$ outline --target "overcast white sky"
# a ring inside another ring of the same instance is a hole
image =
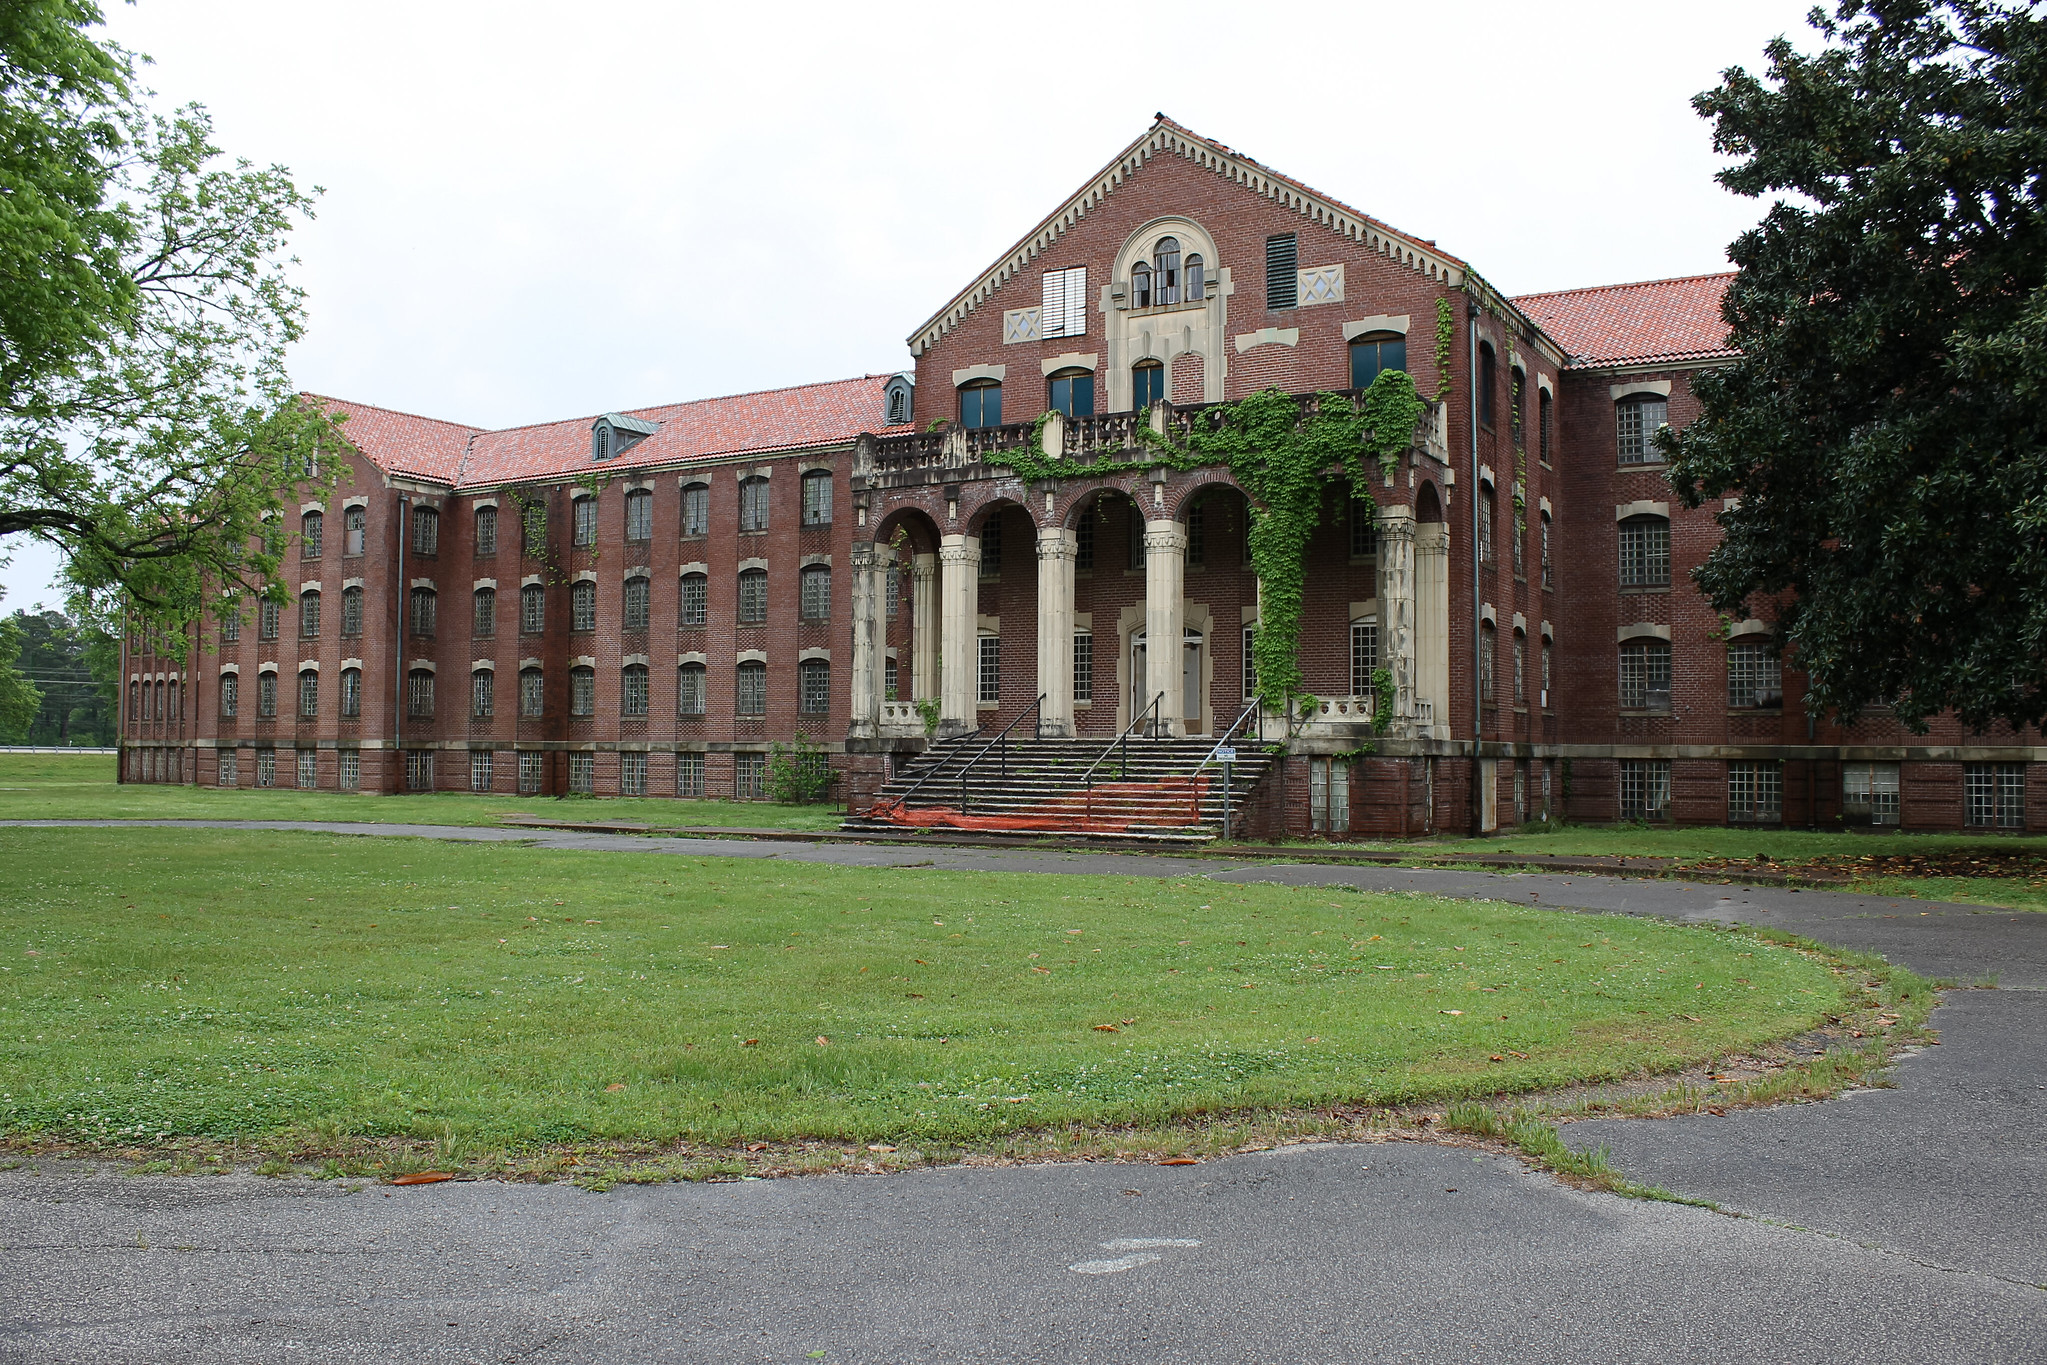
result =
[[[1718,189],[1709,130],[1688,104],[1730,64],[1760,68],[1763,43],[1784,32],[1806,47],[1805,0],[1284,3],[966,5],[717,3],[190,0],[104,0],[115,40],[156,59],[146,78],[165,103],[207,103],[225,149],[326,188],[318,219],[295,238],[313,324],[293,363],[301,388],[491,427],[905,368],[907,333],[1152,122],[1154,110],[1464,258],[1511,293],[1724,269],[1724,248],[1761,210]],[[55,599],[50,556],[24,547],[0,574],[9,610]]]

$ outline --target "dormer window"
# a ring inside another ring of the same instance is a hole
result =
[[[892,376],[884,388],[885,426],[907,425],[914,420],[914,377],[906,373]]]
[[[592,427],[592,462],[604,462],[624,453],[636,444],[659,429],[659,423],[608,412],[596,420]]]

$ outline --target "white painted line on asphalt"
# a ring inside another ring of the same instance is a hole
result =
[[[1085,1261],[1068,1266],[1070,1271],[1083,1274],[1114,1274],[1159,1261],[1163,1258],[1151,1248],[1195,1248],[1202,1244],[1197,1238],[1124,1238],[1105,1241],[1099,1244],[1105,1250],[1131,1253],[1116,1258]]]
[[[1198,1239],[1178,1238],[1127,1238],[1107,1241],[1098,1244],[1105,1250],[1126,1252],[1166,1247],[1183,1248],[1199,1247],[1201,1243]]]
[[[1070,1271],[1085,1274],[1107,1274],[1118,1273],[1161,1260],[1161,1256],[1155,1253],[1140,1253],[1114,1259],[1086,1261],[1069,1266]]]

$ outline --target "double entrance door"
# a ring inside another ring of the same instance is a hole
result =
[[[1180,706],[1184,733],[1191,735],[1206,733],[1202,704],[1203,654],[1204,641],[1201,632],[1189,628],[1183,634],[1182,655],[1182,685],[1177,699],[1169,695],[1164,705],[1169,708],[1177,701]],[[1152,698],[1148,692],[1146,631],[1139,629],[1130,635],[1130,716],[1133,721],[1150,705]]]

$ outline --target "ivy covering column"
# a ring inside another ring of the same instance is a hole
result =
[[[1395,688],[1393,717],[1408,722],[1414,716],[1416,590],[1413,510],[1404,506],[1380,508],[1377,520],[1377,541],[1379,566],[1377,595],[1380,603],[1380,665],[1389,671]]]
[[[1184,524],[1170,519],[1147,521],[1144,536],[1146,580],[1146,683],[1135,704],[1140,711],[1163,692],[1157,734],[1168,736],[1182,735],[1183,685],[1184,586],[1187,534]]]
[[[963,734],[976,728],[976,673],[978,658],[975,624],[980,558],[980,538],[956,534],[943,536],[939,554],[941,567],[940,698],[941,706],[938,733],[941,737]]]
[[[1042,694],[1041,729],[1046,737],[1065,738],[1074,734],[1073,655],[1075,565],[1079,543],[1075,530],[1047,526],[1038,532],[1037,663],[1037,691]]]

